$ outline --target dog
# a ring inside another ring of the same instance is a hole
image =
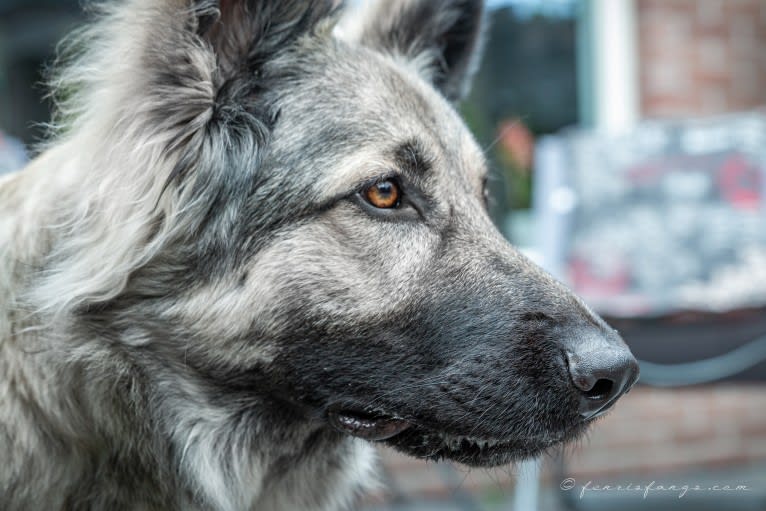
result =
[[[568,290],[509,245],[490,222],[485,202],[488,165],[454,107],[466,93],[481,50],[486,11],[480,0],[381,0],[348,10],[326,0],[126,0],[96,5],[96,21],[67,40],[52,84],[57,108],[51,140],[27,168],[0,181],[0,505],[5,511],[50,510],[331,510],[347,508],[374,480],[374,443],[383,443],[419,458],[451,460],[471,466],[500,465],[531,457],[578,436],[637,381],[637,364],[619,335]]]

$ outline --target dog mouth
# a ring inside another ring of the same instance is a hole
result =
[[[454,435],[435,429],[413,426],[400,434],[386,440],[385,443],[403,452],[417,457],[436,461],[446,459],[474,467],[488,467],[504,465],[535,457],[549,449],[579,435],[584,428],[576,428],[540,435],[531,435],[518,438],[499,438],[476,436]]]
[[[384,416],[363,412],[340,409],[332,410],[328,413],[328,420],[332,426],[343,433],[370,441],[381,441],[389,439],[403,432],[411,427],[411,424],[405,420],[400,418]]]
[[[546,434],[525,435],[521,438],[499,438],[452,434],[437,426],[427,426],[416,421],[377,412],[364,412],[357,410],[338,408],[329,411],[327,417],[329,424],[339,432],[372,442],[381,442],[412,456],[432,460],[449,459],[469,466],[484,467],[503,465],[536,456],[554,446],[579,436],[588,426],[584,423]]]

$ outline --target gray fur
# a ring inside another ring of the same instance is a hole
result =
[[[4,510],[330,510],[346,508],[360,491],[374,483],[371,445],[331,426],[327,414],[342,406],[398,417],[413,427],[388,442],[413,455],[489,466],[536,454],[585,430],[560,355],[561,338],[599,336],[618,346],[620,338],[574,296],[510,247],[493,227],[483,206],[484,159],[450,102],[462,96],[476,62],[483,12],[481,1],[397,0],[390,16],[384,0],[360,14],[335,13],[326,2],[294,0],[128,0],[100,5],[97,22],[74,37],[54,85],[58,92],[59,130],[45,151],[23,171],[0,181],[0,453],[0,501]],[[376,180],[392,176],[401,181],[406,200],[398,210],[376,211],[357,193]],[[476,453],[442,444],[447,434],[503,441],[502,447]]]

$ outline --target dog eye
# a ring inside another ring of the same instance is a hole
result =
[[[401,193],[399,186],[394,180],[389,179],[378,182],[364,190],[363,195],[368,202],[375,207],[381,209],[392,209],[396,208],[400,205]]]

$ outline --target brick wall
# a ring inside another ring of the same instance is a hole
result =
[[[637,0],[639,51],[639,71],[641,91],[641,106],[644,117],[656,118],[661,117],[696,116],[751,109],[766,104],[766,0]]]
[[[671,481],[689,472],[709,471],[726,475],[732,470],[763,465],[766,455],[766,390],[763,385],[721,384],[680,389],[655,389],[639,386],[623,397],[613,410],[591,428],[586,437],[564,448],[564,466],[555,453],[543,457],[543,485],[556,491],[563,477],[573,477],[581,481],[591,479],[599,483],[628,475],[645,478],[638,481]],[[416,499],[451,501],[473,495],[480,499],[494,493],[510,498],[516,479],[516,469],[512,467],[471,471],[459,465],[415,460],[383,447],[380,456],[384,470],[383,485],[367,499],[368,505]],[[752,475],[761,479],[761,471]]]
[[[647,118],[694,117],[746,110],[766,106],[766,0],[635,0],[637,9],[640,91],[642,115]],[[766,393],[763,386],[722,386],[666,390],[639,389],[624,398],[614,412],[594,427],[586,446],[576,449],[569,463],[571,471],[589,474],[606,474],[617,471],[646,472],[753,462],[766,460]]]
[[[766,391],[763,385],[719,385],[680,389],[661,389],[639,388],[624,396],[611,413],[594,425],[586,441],[571,451],[567,464],[567,473],[597,476],[619,473],[643,473],[655,475],[671,471],[705,467],[747,464],[766,460]]]

